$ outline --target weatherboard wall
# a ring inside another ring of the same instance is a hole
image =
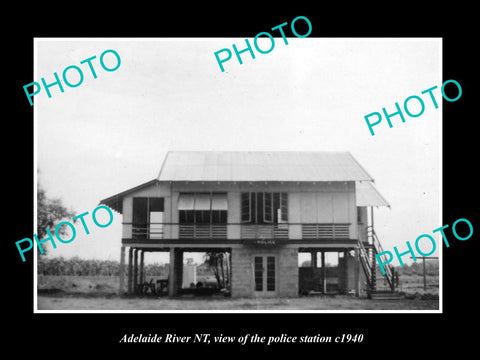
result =
[[[355,182],[320,182],[316,183],[278,182],[256,182],[252,183],[244,182],[208,182],[204,183],[196,182],[181,182],[175,183],[159,182],[130,193],[123,198],[123,229],[122,238],[131,240],[132,234],[132,214],[134,197],[164,197],[164,222],[169,223],[178,223],[178,197],[181,192],[227,192],[228,208],[228,215],[227,222],[234,225],[229,225],[227,229],[227,239],[240,239],[241,207],[241,193],[249,191],[256,192],[288,192],[288,222],[295,224],[289,226],[289,238],[301,240],[301,223],[350,223],[350,239],[358,239],[357,218],[357,209],[355,199]],[[164,239],[178,239],[178,226],[165,226]]]

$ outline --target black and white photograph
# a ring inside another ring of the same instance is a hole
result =
[[[61,88],[46,76],[49,93],[35,95],[37,136],[37,194],[45,195],[45,203],[37,203],[37,213],[46,215],[54,233],[56,222],[69,221],[42,209],[56,199],[76,216],[89,210],[89,214],[57,229],[65,233],[41,244],[43,254],[37,250],[37,311],[101,310],[110,311],[363,311],[388,310],[441,311],[441,251],[426,239],[417,244],[422,254],[431,252],[431,259],[414,251],[395,258],[394,245],[403,254],[420,234],[429,234],[441,224],[441,135],[442,115],[441,38],[349,38],[329,39],[289,37],[285,40],[266,36],[255,42],[259,49],[274,48],[269,54],[261,54],[245,39],[36,39],[37,77],[62,71],[64,81],[81,85]],[[238,53],[243,64],[233,57],[220,68],[214,53],[224,47]],[[95,216],[107,216],[98,223],[113,222],[107,227],[95,226],[92,211],[100,206]],[[391,117],[379,121],[364,116],[383,111]],[[39,228],[47,221],[38,216]]]

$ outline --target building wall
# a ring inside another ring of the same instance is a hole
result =
[[[296,190],[293,190],[289,193],[290,213],[289,221],[301,223],[350,223],[350,239],[358,239],[357,230],[356,215],[355,182],[341,182],[339,183],[331,183],[305,184],[298,186]],[[291,229],[291,237],[300,239],[301,227]]]
[[[367,207],[358,207],[359,216],[358,223],[357,221],[359,239],[363,242],[367,242],[367,230],[366,228],[368,224],[367,211]]]
[[[165,197],[164,222],[178,223],[178,197],[180,192],[209,191],[226,192],[228,197],[228,223],[241,223],[241,193],[247,191],[288,192],[288,214],[290,223],[350,223],[350,239],[358,239],[357,220],[357,209],[355,199],[355,182],[309,183],[294,183],[290,182],[280,183],[250,183],[246,182],[234,183],[218,183],[212,182],[203,184],[194,182],[190,183],[183,182],[179,183],[158,183],[129,194],[123,199],[123,223],[132,223],[132,215],[133,197]],[[228,226],[227,237],[231,239],[240,239],[240,225]],[[301,239],[301,225],[290,225],[289,230],[289,239]],[[165,238],[178,238],[178,226],[165,226]],[[123,238],[131,238],[131,226],[123,225]]]
[[[232,248],[232,297],[251,297],[255,295],[254,290],[253,265],[253,259],[255,255],[275,255],[277,260],[276,275],[276,287],[277,291],[275,295],[285,297],[294,297],[298,296],[298,251],[294,248],[274,248],[250,247]]]
[[[253,295],[253,267],[251,261],[251,249],[247,248],[236,248],[232,250],[231,260],[232,272],[231,293],[232,297],[249,297]]]
[[[278,285],[279,292],[279,296],[294,297],[298,296],[298,281],[299,277],[298,262],[298,249],[294,248],[285,248],[280,250],[279,263],[279,269],[278,274],[280,278],[280,281]]]

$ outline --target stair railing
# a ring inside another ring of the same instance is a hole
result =
[[[372,226],[367,226],[367,238],[370,239],[373,246],[374,251],[374,255],[372,261],[376,262],[376,258],[375,254],[380,254],[384,251],[378,238]],[[383,265],[385,273],[384,275],[392,291],[394,291],[396,283],[395,278],[395,271],[393,266],[389,264]],[[384,255],[380,255],[381,257]]]

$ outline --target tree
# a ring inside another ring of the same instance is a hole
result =
[[[62,219],[75,217],[74,212],[68,209],[63,205],[61,200],[57,198],[51,199],[46,196],[45,191],[38,182],[37,193],[37,235],[39,240],[44,239],[47,235],[47,230],[48,228],[53,235],[56,226]],[[59,235],[66,235],[65,227],[59,227]],[[45,249],[43,253],[46,253]]]
[[[228,253],[220,252],[207,252],[205,255],[205,262],[213,272],[218,284],[218,288],[226,288],[227,284],[231,283],[229,279],[230,277],[230,273],[229,268],[231,269],[230,265],[229,267]]]
[[[310,267],[311,265],[311,261],[309,260],[305,260],[301,263],[300,267]]]

